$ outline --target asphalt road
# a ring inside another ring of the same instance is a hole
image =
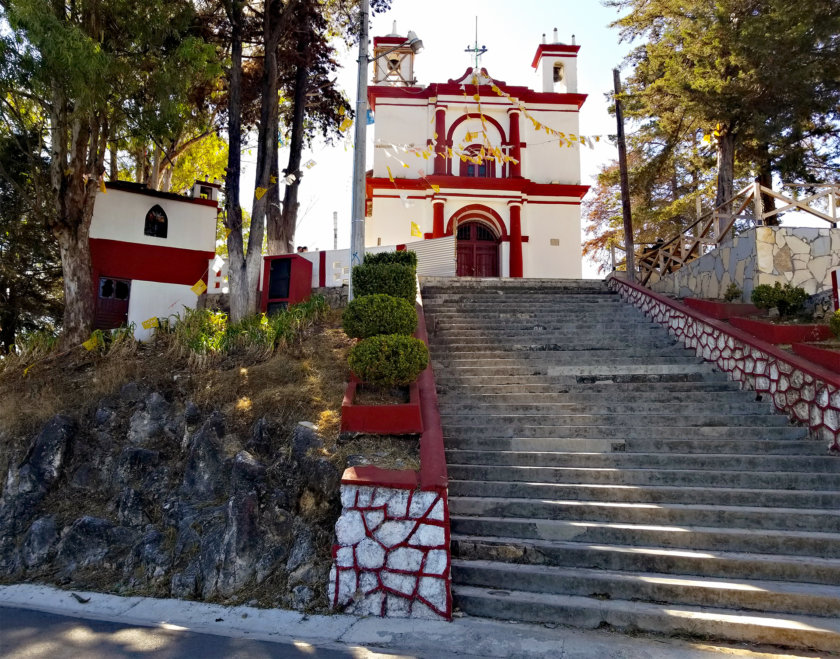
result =
[[[0,656],[4,659],[74,659],[153,658],[248,659],[289,658],[313,659],[355,658],[386,655],[370,653],[362,649],[335,650],[319,648],[303,643],[296,644],[276,643],[211,635],[158,627],[142,627],[118,623],[87,620],[22,609],[0,607]]]

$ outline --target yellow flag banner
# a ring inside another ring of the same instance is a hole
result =
[[[232,232],[233,231],[229,228],[226,228],[224,234],[224,235],[225,240],[229,237]]]
[[[192,286],[190,290],[194,292],[197,295],[201,295],[207,290],[207,286],[203,280],[199,280],[197,283]]]
[[[255,191],[255,196],[257,200],[259,200],[264,196],[267,191],[267,189],[262,187],[257,187]]]
[[[95,349],[99,346],[100,342],[98,336],[95,335],[86,341],[81,344],[86,350],[91,351]]]
[[[386,167],[388,174],[390,182],[394,183],[394,177],[389,166],[387,167]]]
[[[141,323],[143,329],[153,329],[159,327],[159,321],[157,317],[153,317],[146,320]]]
[[[101,193],[103,194],[107,194],[107,190],[104,179],[100,177],[99,182],[99,188]]]
[[[419,227],[416,223],[412,221],[411,224],[411,230],[410,235],[413,237],[423,237],[423,235]]]
[[[431,187],[435,193],[440,193],[440,186],[435,184],[431,184]]]

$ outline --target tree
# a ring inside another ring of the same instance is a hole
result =
[[[93,322],[94,298],[88,237],[95,199],[103,174],[108,145],[118,127],[130,120],[142,126],[149,116],[143,90],[158,89],[155,100],[159,113],[166,114],[172,105],[177,105],[195,80],[204,78],[215,53],[200,38],[189,35],[194,14],[192,5],[185,0],[150,0],[140,3],[123,0],[83,0],[68,4],[58,0],[1,0],[10,31],[4,32],[0,55],[5,60],[0,91],[13,96],[30,98],[48,120],[49,142],[49,187],[46,191],[45,222],[57,241],[61,258],[64,287],[64,342],[77,343],[87,338]]]
[[[38,135],[34,130],[24,134],[14,133],[0,134],[0,354],[12,349],[20,332],[30,331],[56,325],[61,313],[61,270],[56,243],[40,220],[41,212],[34,206],[40,202],[34,177],[46,178],[48,169],[46,161],[38,151]]]
[[[606,0],[605,4],[630,12],[613,24],[621,28],[622,40],[647,39],[627,57],[634,70],[627,87],[636,98],[639,116],[655,117],[669,133],[682,123],[689,131],[717,132],[717,180],[716,205],[724,204],[733,197],[736,159],[740,158],[751,165],[755,174],[769,182],[773,170],[804,176],[808,174],[784,163],[813,151],[810,140],[836,131],[840,93],[840,4],[829,0]]]

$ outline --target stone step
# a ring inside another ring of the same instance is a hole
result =
[[[650,572],[626,572],[605,570],[532,565],[513,565],[491,561],[474,561],[452,560],[452,579],[457,585],[504,590],[589,597],[602,600],[643,600],[664,603],[694,606],[708,606],[734,609],[828,616],[840,616],[840,587],[836,586],[744,579],[717,579],[692,575],[679,575]]]
[[[735,551],[764,554],[801,555],[836,559],[840,558],[840,533],[805,531],[773,530],[734,528],[700,526],[618,523],[583,520],[572,521],[566,520],[499,517],[474,517],[451,515],[451,532],[464,535],[480,535],[511,538],[546,540],[573,540],[578,543],[596,544],[617,544],[631,546],[660,547],[693,551],[702,550]]]
[[[603,453],[624,452],[631,453],[730,454],[735,462],[743,455],[799,455],[828,456],[828,446],[824,441],[804,439],[804,431],[799,435],[777,440],[732,438],[728,439],[695,438],[691,439],[652,439],[646,438],[624,439],[614,438],[546,437],[524,438],[475,437],[463,439],[447,437],[446,444],[449,449],[499,451],[546,451],[555,450],[575,452],[599,452]]]
[[[473,481],[449,479],[449,497],[500,497],[545,500],[567,500],[662,504],[676,503],[689,504],[717,504],[723,506],[755,506],[824,509],[840,512],[840,491],[730,488],[726,487],[710,488],[702,486],[686,487],[655,485],[648,486],[609,484],[592,484],[572,483],[568,484],[492,481]]]
[[[447,445],[467,448],[468,444],[463,442],[479,438],[517,438],[579,438],[612,439],[618,441],[624,441],[634,439],[714,439],[793,440],[803,438],[807,435],[807,429],[788,426],[769,427],[755,426],[677,426],[677,425],[629,427],[617,425],[570,425],[566,426],[513,424],[504,426],[482,427],[471,425],[445,424],[444,429]]]
[[[463,517],[506,518],[537,520],[585,521],[612,524],[655,525],[751,529],[840,533],[840,510],[806,510],[786,507],[730,506],[705,504],[618,502],[597,502],[573,500],[535,500],[524,498],[507,499],[498,497],[461,497],[449,496],[450,514]]]
[[[751,400],[718,403],[712,406],[704,402],[686,402],[673,397],[672,401],[645,401],[632,403],[622,402],[611,403],[616,399],[604,396],[598,401],[583,403],[544,402],[538,404],[516,403],[505,404],[477,402],[473,400],[464,400],[456,396],[439,397],[440,411],[447,415],[484,415],[489,416],[500,415],[504,416],[525,414],[529,415],[584,414],[598,413],[613,415],[659,415],[667,405],[679,409],[680,413],[693,416],[705,413],[727,414],[731,413],[756,416],[775,415],[774,410],[768,405],[759,404]]]
[[[840,474],[801,472],[756,472],[742,471],[708,472],[703,470],[629,469],[557,467],[498,466],[449,463],[448,472],[451,478],[461,480],[483,480],[536,483],[579,483],[633,485],[646,486],[652,485],[726,487],[761,489],[788,489],[805,491],[818,487],[822,490],[840,490]]]
[[[451,401],[470,408],[523,406],[536,408],[544,405],[550,409],[552,406],[587,407],[603,405],[617,409],[641,406],[657,406],[667,404],[702,406],[706,409],[715,410],[726,409],[727,405],[734,407],[745,406],[768,410],[772,409],[769,402],[756,404],[754,392],[745,391],[741,392],[728,387],[720,391],[709,390],[693,391],[647,391],[643,389],[629,389],[623,386],[621,399],[616,398],[615,386],[605,391],[586,392],[587,384],[571,392],[568,387],[563,387],[564,391],[532,392],[518,394],[511,391],[497,393],[491,392],[470,394],[466,388],[459,388],[442,385],[438,392],[439,399],[446,405]]]
[[[745,578],[837,586],[840,582],[840,560],[800,554],[751,553],[747,552],[637,545],[625,545],[614,543],[590,543],[578,540],[570,534],[569,539],[529,539],[472,535],[453,532],[451,537],[452,559],[483,560],[521,564],[534,564],[581,568],[597,568],[606,570],[651,572],[700,575],[713,578]]]
[[[474,412],[441,413],[441,420],[444,428],[467,425],[479,429],[503,426],[515,434],[517,429],[526,427],[613,426],[624,428],[651,428],[736,427],[789,427],[789,419],[779,414],[714,413],[698,414],[681,413],[682,409],[678,408],[673,412],[655,413],[629,414],[625,413],[613,414],[606,413],[600,414],[542,413],[491,413],[482,414]]]
[[[529,451],[467,450],[450,447],[446,449],[447,461],[452,464],[491,465],[629,469],[652,469],[657,468],[669,470],[687,469],[692,470],[798,472],[840,474],[840,459],[830,456],[802,456],[796,455],[778,456],[762,454],[756,455],[739,455],[734,460],[731,454],[703,454],[603,452],[570,452],[561,450]]]
[[[504,344],[497,342],[480,342],[464,343],[441,341],[439,337],[433,340],[430,346],[430,352],[436,359],[457,358],[473,358],[487,354],[491,357],[493,354],[518,356],[524,353],[543,356],[547,353],[562,352],[574,352],[587,353],[592,358],[596,358],[601,354],[618,350],[635,350],[647,352],[659,349],[663,350],[674,349],[685,350],[668,337],[660,337],[629,342],[626,335],[621,335],[610,341],[594,338],[587,340],[577,337],[574,343],[567,341],[563,343],[546,343],[544,337],[539,337],[538,342],[526,343],[524,337],[517,337],[515,341]],[[685,353],[693,356],[693,351]]]
[[[652,380],[634,383],[629,381],[575,382],[565,382],[560,384],[547,382],[537,382],[528,384],[495,386],[478,384],[465,387],[445,381],[445,373],[435,374],[439,393],[461,396],[465,396],[472,392],[475,397],[483,399],[488,396],[505,397],[521,396],[529,398],[533,395],[561,396],[561,401],[585,400],[585,397],[600,397],[606,395],[613,399],[618,394],[626,398],[658,397],[662,395],[680,395],[688,393],[702,397],[707,394],[714,394],[755,397],[755,392],[740,390],[738,383],[727,380],[720,374],[709,376],[705,374],[698,375],[696,379],[684,381],[676,380]],[[710,398],[712,402],[720,399]]]
[[[672,606],[665,604],[620,600],[606,601],[596,598],[565,595],[550,595],[517,591],[505,591],[463,586],[455,590],[454,604],[461,610],[471,615],[576,626],[586,628],[610,627],[619,630],[635,631],[640,629],[660,633],[705,638],[711,637],[741,642],[764,643],[800,648],[818,648],[829,652],[840,651],[840,622],[835,618],[814,616],[765,613],[708,607]]]
[[[533,366],[537,364],[563,365],[568,364],[590,364],[596,360],[599,364],[621,363],[636,363],[643,362],[653,364],[682,363],[697,364],[702,363],[700,359],[686,353],[681,349],[677,350],[670,347],[658,349],[631,348],[604,351],[512,351],[502,352],[497,350],[439,356],[432,354],[432,361],[435,366],[450,369],[478,366],[484,367]]]
[[[640,357],[622,356],[603,358],[595,365],[577,360],[552,359],[538,360],[528,360],[524,363],[513,360],[465,360],[461,362],[447,365],[433,360],[433,368],[447,372],[444,381],[450,378],[460,378],[466,376],[550,375],[631,374],[653,374],[696,373],[712,372],[712,366],[699,362],[689,363],[681,356]]]

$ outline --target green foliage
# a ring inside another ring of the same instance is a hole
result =
[[[413,382],[428,364],[428,349],[422,341],[413,337],[394,334],[373,336],[362,340],[351,349],[348,361],[351,369],[363,382],[384,386],[404,385]]]
[[[240,352],[249,352],[267,355],[276,349],[287,345],[299,338],[302,332],[323,316],[329,308],[324,298],[318,295],[270,316],[259,314],[249,316],[236,323],[231,323],[224,312],[185,308],[183,316],[172,317],[161,325],[161,333],[171,333],[175,348],[196,355],[223,355]]]
[[[741,300],[743,292],[733,281],[727,288],[724,293],[723,299],[727,302],[733,302],[736,300]]]
[[[206,176],[211,182],[215,179],[224,180],[228,157],[228,144],[224,139],[215,133],[211,133],[187,147],[177,158],[173,170],[171,184],[171,190],[178,192],[190,189],[195,180],[203,180]]]
[[[416,269],[417,265],[417,256],[415,252],[408,250],[374,253],[369,253],[365,254],[363,263],[367,265],[375,264],[396,263],[410,266]]]
[[[52,328],[37,330],[20,335],[17,340],[13,352],[27,361],[33,361],[45,356],[57,348],[59,344],[59,334]]]
[[[764,309],[777,308],[780,316],[785,317],[793,315],[802,309],[809,295],[800,287],[794,287],[788,283],[783,286],[777,281],[773,286],[762,284],[755,287],[751,295],[751,301],[756,307]]]
[[[836,338],[840,339],[840,311],[836,311],[829,317],[829,326],[832,332]]]
[[[349,303],[342,317],[343,328],[346,334],[353,338],[365,338],[379,334],[395,334],[412,335],[416,328],[418,317],[414,306],[407,299],[381,294],[374,294],[357,297]]]
[[[375,294],[385,294],[403,298],[412,303],[416,300],[416,286],[415,267],[399,263],[378,263],[372,264],[364,263],[353,267],[352,273],[354,294],[358,297]]]

